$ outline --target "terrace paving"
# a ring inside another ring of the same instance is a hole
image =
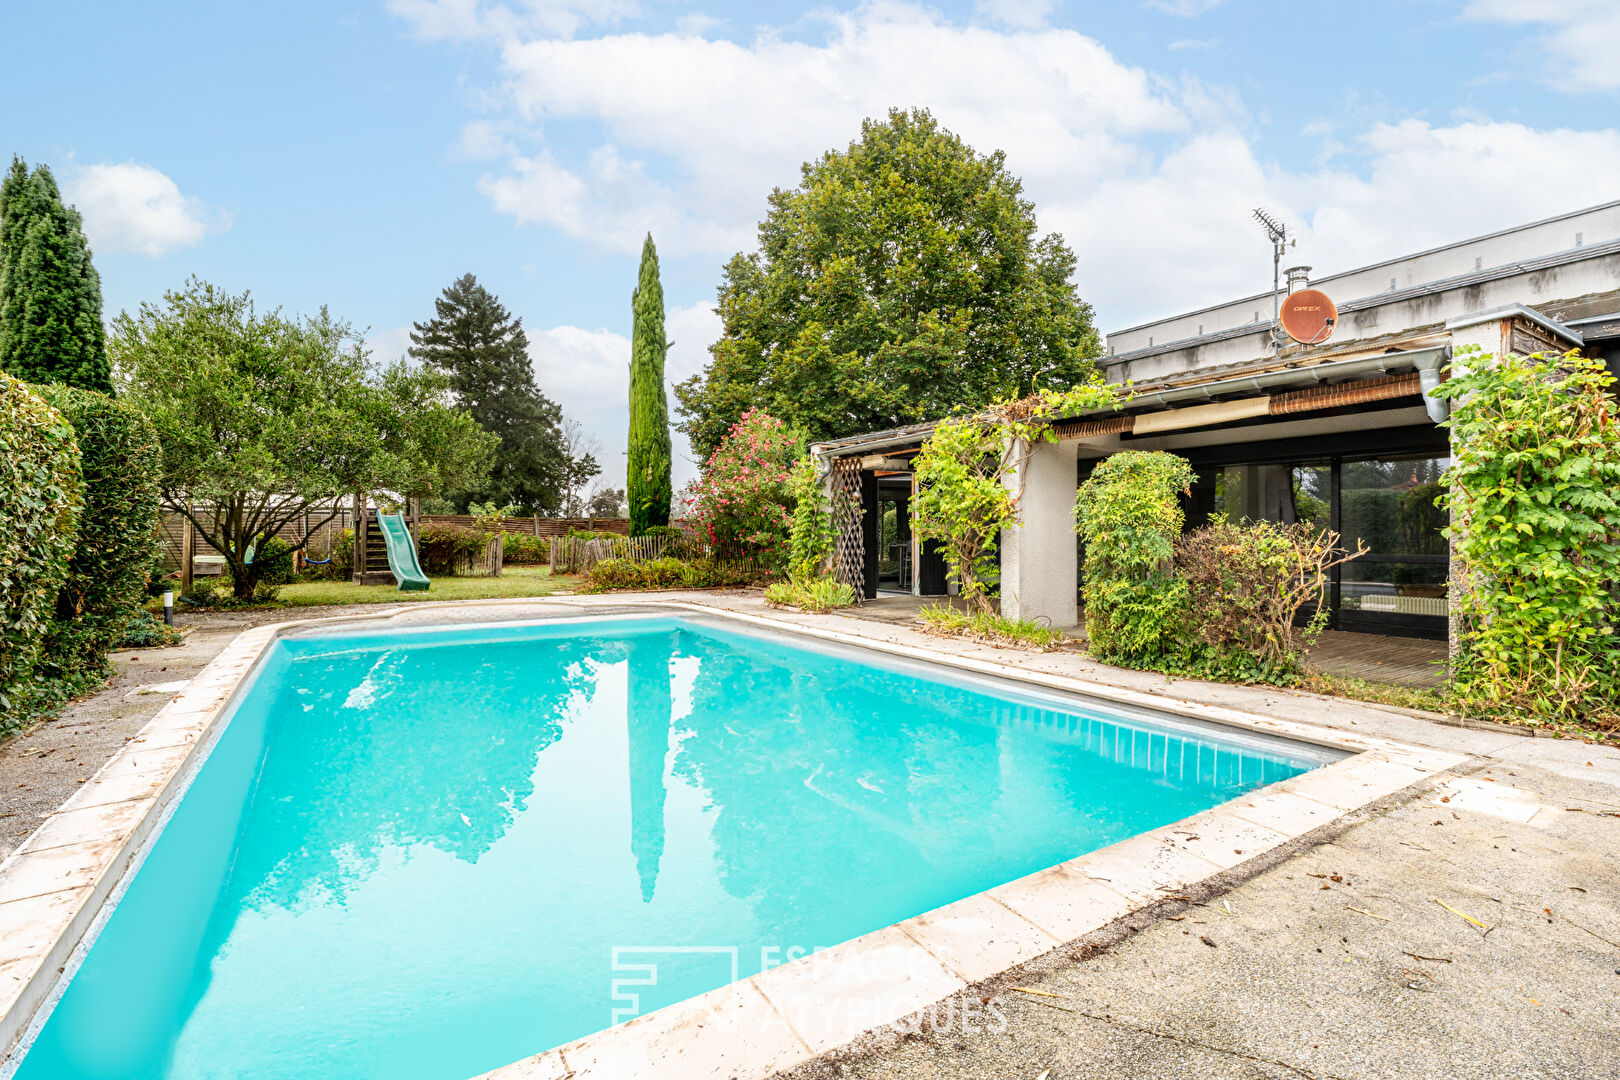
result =
[[[927,637],[907,626],[849,617],[771,613],[753,592],[662,595],[858,636],[894,650],[930,649],[1273,718],[1303,721],[1473,756],[1463,766],[1336,819],[1264,857],[1239,862],[1188,892],[1133,914],[964,992],[976,1026],[864,1036],[786,1074],[796,1079],[998,1077],[1056,1080],[1114,1077],[1620,1077],[1620,749],[1456,726],[1416,713],[1271,688],[1233,687],[1108,668],[1072,654],[1024,654]],[[389,613],[377,605],[359,609],[188,616],[194,630],[182,648],[117,654],[120,673],[106,689],[0,749],[0,855],[9,852],[172,697],[136,689],[188,679],[248,626],[320,615]],[[419,604],[397,609],[400,622],[461,622],[633,604],[634,597],[459,605]],[[971,980],[997,965],[975,967],[970,945],[942,925],[936,947]],[[1261,801],[1238,812],[1264,827],[1299,809]],[[697,1061],[662,1060],[660,1076],[705,1075]],[[1484,923],[1479,928],[1435,901]]]

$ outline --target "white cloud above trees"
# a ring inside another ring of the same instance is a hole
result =
[[[174,180],[152,166],[130,162],[110,164],[92,164],[74,169],[65,185],[64,196],[81,212],[87,237],[96,252],[160,257],[175,249],[195,246],[210,234],[226,231],[232,222],[228,213],[182,193]]]
[[[1037,207],[1042,228],[1062,232],[1078,255],[1077,283],[1107,328],[1257,290],[1269,283],[1269,251],[1249,226],[1248,209],[1265,204],[1286,215],[1299,238],[1298,257],[1325,272],[1605,200],[1620,154],[1614,131],[1559,131],[1485,119],[1383,122],[1335,132],[1321,159],[1304,165],[1270,159],[1259,149],[1258,122],[1237,90],[1127,64],[1090,36],[1041,23],[1043,4],[998,6],[1023,18],[955,22],[931,8],[886,2],[818,15],[809,36],[764,31],[740,44],[701,24],[658,34],[604,29],[590,37],[497,28],[499,63],[465,138],[490,165],[478,187],[496,209],[521,224],[554,230],[588,247],[629,255],[651,229],[667,258],[714,258],[751,247],[771,188],[796,184],[801,163],[856,137],[861,119],[921,104],[982,152],[1000,148]],[[1509,0],[1479,0],[1476,16],[1531,19],[1536,8]],[[1581,159],[1582,170],[1541,171],[1528,183],[1524,162]],[[617,4],[581,4],[595,26],[624,17]],[[570,141],[549,137],[559,127],[570,131]]]

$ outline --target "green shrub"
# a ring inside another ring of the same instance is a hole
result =
[[[586,572],[584,591],[598,592],[622,589],[714,588],[749,584],[759,573],[743,565],[723,563],[707,559],[687,561],[666,557],[640,562],[628,559],[612,558],[598,561]]]
[[[1189,599],[1188,583],[1174,570],[1175,543],[1185,520],[1179,497],[1189,492],[1196,475],[1187,460],[1163,451],[1122,451],[1101,462],[1078,491],[1075,510],[1078,529],[1086,548],[1083,588],[1088,649],[1100,659],[1140,664],[1183,651],[1181,636]]]
[[[792,580],[773,583],[765,589],[764,598],[768,604],[779,607],[792,607],[808,613],[822,613],[851,606],[856,602],[855,590],[850,586],[831,577],[807,580]]]
[[[254,563],[260,565],[260,583],[272,587],[293,583],[298,577],[293,568],[294,563],[291,545],[278,537],[272,537],[255,552]]]
[[[325,576],[335,580],[352,580],[354,563],[354,530],[346,527],[334,536],[327,555],[330,561],[317,569],[324,571]]]
[[[164,623],[144,608],[137,608],[126,620],[115,643],[116,648],[144,648],[163,647],[179,644],[184,638],[180,632]]]
[[[1327,624],[1329,610],[1325,596],[1332,567],[1366,552],[1363,546],[1352,554],[1338,550],[1339,534],[1319,530],[1309,522],[1289,524],[1267,521],[1234,522],[1221,518],[1180,538],[1175,545],[1176,568],[1189,586],[1189,609],[1181,644],[1186,653],[1185,670],[1216,678],[1285,683],[1303,674],[1303,658]],[[1308,604],[1315,604],[1314,616],[1302,627],[1295,626],[1296,614]]]
[[[664,539],[665,544],[664,551],[667,556],[686,560],[703,558],[704,546],[699,536],[692,531],[680,526],[663,525],[649,527],[642,535]]]
[[[484,558],[495,535],[493,532],[448,524],[433,523],[420,525],[418,539],[418,555],[423,571],[430,575],[470,574]]]
[[[507,532],[504,537],[503,561],[507,565],[532,565],[549,562],[550,544],[548,539],[525,534]]]
[[[50,700],[35,669],[51,623],[57,592],[67,579],[83,495],[79,453],[71,423],[24,383],[0,372],[0,735],[19,727]]]
[[[257,583],[250,597],[237,597],[227,574],[216,578],[195,578],[191,590],[178,599],[193,607],[206,609],[227,610],[274,606],[279,602],[279,587],[269,585],[261,581]]]
[[[704,466],[701,477],[691,486],[688,511],[695,528],[716,548],[755,560],[777,573],[787,566],[792,497],[789,472],[803,445],[798,435],[777,419],[760,409],[750,409],[731,427]]]
[[[83,507],[67,578],[57,594],[54,618],[46,639],[40,672],[61,684],[59,693],[70,694],[111,671],[104,656],[115,647],[132,612],[142,607],[155,550],[160,548],[157,533],[161,509],[157,478],[161,451],[154,428],[137,409],[98,392],[54,385],[37,388],[41,396],[73,426],[81,461]]]
[[[1001,647],[1010,647],[1046,651],[1062,646],[1064,639],[1061,632],[1033,620],[1016,620],[1004,617],[994,612],[974,611],[965,612],[945,605],[931,605],[918,612],[924,631],[941,636],[961,637]]]
[[[1452,464],[1442,477],[1442,503],[1452,516],[1455,553],[1453,610],[1458,613],[1460,654],[1454,660],[1451,694],[1464,710],[1531,724],[1581,722],[1609,727],[1620,726],[1620,426],[1609,391],[1614,383],[1601,362],[1574,354],[1492,357],[1475,349],[1458,352],[1447,380],[1434,393],[1451,400]]]

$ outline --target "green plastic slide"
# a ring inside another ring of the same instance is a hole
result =
[[[422,572],[418,559],[414,541],[402,514],[378,514],[378,522],[384,538],[389,566],[398,583],[399,591],[427,591],[430,587],[430,581]]]

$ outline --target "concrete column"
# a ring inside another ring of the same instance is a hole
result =
[[[1001,540],[1001,612],[1010,618],[1046,620],[1052,627],[1070,627],[1076,624],[1078,587],[1076,534],[1072,520],[1077,483],[1078,440],[1038,443],[1024,464],[1023,491],[1020,501],[1020,523],[1003,529]],[[1015,486],[1019,478],[1010,476],[1008,483]]]

